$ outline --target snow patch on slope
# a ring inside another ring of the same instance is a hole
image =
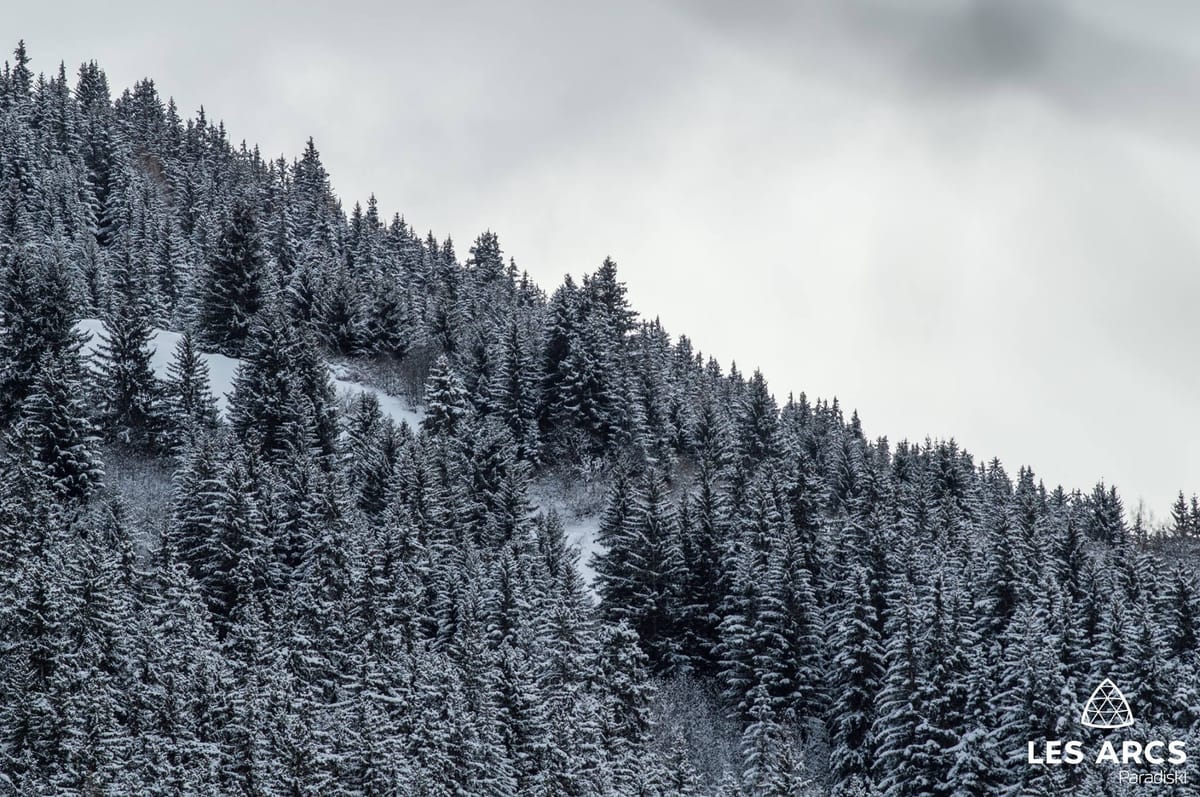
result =
[[[600,514],[594,497],[588,489],[579,489],[579,485],[568,485],[553,479],[540,479],[530,488],[530,498],[537,512],[546,514],[555,513],[562,522],[566,544],[579,552],[578,569],[586,585],[594,594],[596,573],[592,565],[593,557],[605,550],[597,540],[600,521]]]
[[[378,388],[335,376],[332,381],[339,393],[351,399],[359,393],[370,392],[378,398],[381,412],[398,423],[407,423],[415,429],[424,416],[424,412],[410,406],[402,399],[388,394]],[[234,382],[241,360],[216,353],[201,353],[209,368],[210,388],[216,399],[218,411],[222,418],[226,417],[229,396],[233,391]],[[156,378],[166,381],[168,368],[182,333],[154,328],[150,345],[152,349],[151,364]],[[84,319],[76,323],[76,329],[90,336],[82,351],[85,358],[94,358],[101,344],[101,335],[105,329],[103,321],[96,319]]]
[[[398,424],[405,423],[416,430],[425,416],[424,410],[412,407],[404,399],[391,395],[376,387],[340,378],[334,377],[333,382],[340,395],[345,396],[351,399],[361,393],[369,393],[375,395],[378,400],[381,413]]]
[[[597,542],[597,534],[600,520],[599,516],[591,516],[574,518],[567,516],[563,518],[565,537],[568,544],[577,548],[581,554],[578,563],[578,569],[586,585],[594,590],[596,574],[592,564],[593,556],[603,551],[603,547]]]

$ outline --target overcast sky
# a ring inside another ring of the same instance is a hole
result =
[[[547,288],[614,256],[638,308],[745,373],[761,366],[778,397],[803,390],[859,409],[869,436],[954,436],[980,459],[998,455],[1011,471],[1029,463],[1047,482],[1087,488],[1101,478],[1118,485],[1130,507],[1142,496],[1161,518],[1177,489],[1200,490],[1200,367],[1197,363],[1200,233],[1191,216],[1200,198],[1200,9],[1194,2],[889,0],[758,2],[455,3],[353,2],[294,12],[268,2],[231,3],[24,3],[3,13],[6,38],[25,37],[37,70],[97,59],[116,90],[148,75],[187,112],[202,105],[238,139],[260,144],[265,155],[296,155],[311,134],[347,208],[374,191],[385,211],[401,211],[418,229],[453,235],[462,255],[477,232],[494,228],[504,249]]]

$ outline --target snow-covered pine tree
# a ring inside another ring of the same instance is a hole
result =
[[[1178,495],[1171,509],[1171,517],[1172,521],[1171,528],[1173,533],[1179,537],[1186,537],[1193,532],[1188,504],[1182,489]]]
[[[154,353],[151,328],[152,306],[147,295],[147,282],[128,258],[118,272],[112,295],[112,308],[106,319],[97,352],[99,364],[98,395],[99,416],[104,430],[111,439],[139,451],[152,451],[164,445],[167,421],[161,386],[151,367],[151,359]]]
[[[537,417],[538,407],[540,403],[539,378],[520,315],[514,313],[507,324],[497,360],[497,367],[488,390],[495,410],[507,423],[517,447],[517,454],[522,460],[533,463],[537,462],[540,448]]]
[[[20,404],[32,391],[44,358],[54,359],[78,350],[81,340],[73,325],[74,315],[71,305],[73,292],[61,243],[38,245],[27,215],[19,210],[15,218],[14,243],[8,246],[0,259],[4,269],[4,279],[0,289],[0,423],[11,423],[20,410]]]
[[[877,747],[871,764],[873,775],[885,795],[897,797],[912,793],[927,794],[935,785],[925,768],[925,738],[920,729],[923,707],[920,703],[919,678],[921,663],[919,655],[916,624],[920,622],[912,605],[911,591],[897,584],[896,591],[900,603],[888,629],[890,637],[883,652],[886,668],[878,698],[877,712],[872,731]]]
[[[426,416],[422,422],[422,428],[430,434],[452,437],[460,431],[471,411],[465,388],[451,367],[448,359],[442,355],[432,367],[425,389]]]
[[[612,622],[626,622],[635,631],[654,671],[670,671],[683,665],[677,623],[679,599],[678,595],[683,563],[680,548],[678,521],[663,478],[652,470],[648,470],[633,494],[630,507],[620,526],[605,541],[609,547],[596,559],[597,581],[596,586],[602,600],[601,610]],[[620,508],[610,505],[610,516],[618,513]]]
[[[238,202],[231,211],[213,258],[207,265],[197,299],[199,318],[205,342],[224,354],[239,356],[250,333],[254,318],[267,301],[268,283],[265,257],[255,209],[245,202]]]
[[[871,596],[867,573],[860,565],[850,568],[840,603],[834,609],[830,622],[831,661],[833,676],[830,704],[830,763],[835,782],[843,784],[869,776],[876,747],[877,698],[882,689],[885,670],[884,654],[878,632],[878,620]]]
[[[224,467],[218,493],[211,505],[211,525],[207,527],[195,553],[194,571],[220,637],[227,635],[235,620],[235,613],[249,601],[256,601],[267,582],[268,568],[268,541],[260,504],[260,466],[252,451],[240,448],[233,452],[235,458]]]
[[[77,351],[67,350],[56,356],[50,354],[39,364],[38,375],[29,395],[22,404],[17,426],[22,430],[18,435],[32,447],[34,458],[45,471],[57,496],[66,501],[86,502],[101,486],[104,471],[98,448],[98,436],[87,412],[82,384],[82,369]]]
[[[217,405],[210,388],[210,372],[207,360],[197,347],[196,336],[186,331],[180,338],[172,353],[172,358],[168,365],[164,390],[164,400],[169,430],[168,437],[177,452],[195,443],[198,436],[214,429],[217,423]]]

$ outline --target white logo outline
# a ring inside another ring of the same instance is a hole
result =
[[[1135,722],[1129,703],[1120,689],[1110,678],[1105,677],[1092,693],[1084,705],[1080,718],[1081,724],[1092,729],[1111,730],[1132,726]]]

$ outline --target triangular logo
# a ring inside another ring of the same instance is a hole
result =
[[[1105,678],[1093,692],[1084,706],[1080,722],[1085,726],[1098,729],[1115,729],[1131,726],[1134,722],[1130,707],[1123,693],[1111,679]]]

